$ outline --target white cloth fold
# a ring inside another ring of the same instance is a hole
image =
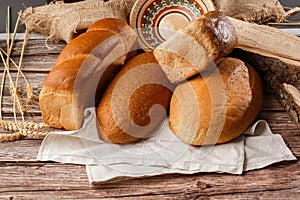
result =
[[[130,144],[120,145],[107,143],[98,138],[98,132],[95,108],[89,108],[85,110],[85,117],[83,126],[80,130],[51,133],[44,140],[40,148],[37,159],[43,161],[52,161],[87,165],[86,170],[91,183],[110,180],[118,180],[119,178],[149,176],[171,173],[191,174],[201,172],[214,172],[223,173],[240,174],[244,171],[258,169],[279,161],[296,159],[288,148],[280,135],[276,135],[272,133],[266,121],[259,121],[254,124],[242,135],[236,139],[228,143],[214,146],[192,147],[181,142],[172,132],[168,125],[166,119],[155,132],[154,136],[150,138]]]

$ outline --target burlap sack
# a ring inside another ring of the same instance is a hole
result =
[[[23,12],[21,20],[25,23],[26,27],[29,32],[38,32],[48,36],[47,40],[48,39],[57,40],[63,40],[67,42],[71,41],[75,36],[77,31],[83,30],[88,28],[92,24],[97,21],[103,18],[117,18],[126,21],[126,7],[124,1],[106,2],[99,0],[86,0],[81,2],[66,4],[59,1],[43,6],[33,8],[31,7],[28,8]]]
[[[271,20],[275,20],[280,21],[285,16],[285,12],[282,6],[278,0],[214,0],[216,7],[227,15],[232,17],[246,21],[248,21],[258,23],[263,23]]]

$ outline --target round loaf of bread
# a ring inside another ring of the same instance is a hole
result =
[[[145,137],[159,125],[166,115],[166,111],[168,107],[172,92],[171,85],[164,73],[161,69],[151,51],[139,55],[130,60],[122,69],[113,80],[105,92],[97,109],[97,116],[100,127],[99,136],[104,140],[113,143],[119,143],[119,144],[132,142]]]
[[[227,142],[237,137],[243,133],[255,119],[259,113],[261,109],[263,101],[263,92],[261,79],[254,69],[240,60],[232,58],[223,58],[218,63],[218,68],[211,74],[195,78],[178,86],[175,90],[171,100],[169,122],[171,128],[176,136],[184,142],[190,145],[209,145]]]
[[[75,130],[80,128],[82,124],[84,109],[88,106],[96,106],[102,93],[114,76],[119,72],[123,65],[130,48],[136,43],[135,37],[128,39],[125,44],[125,38],[116,31],[119,31],[131,29],[129,25],[117,19],[105,19],[107,24],[109,20],[113,25],[110,31],[108,25],[104,26],[100,23],[92,26],[94,29],[80,35],[67,44],[60,54],[54,67],[45,79],[43,87],[40,93],[39,100],[40,107],[42,114],[43,121],[52,127],[59,128],[63,128],[67,130]],[[122,26],[123,28],[116,29],[115,26]]]

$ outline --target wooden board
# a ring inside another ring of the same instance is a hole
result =
[[[209,173],[201,173],[193,175],[180,175],[176,174],[129,180],[113,183],[104,183],[97,185],[90,185],[85,170],[85,166],[50,162],[38,162],[35,158],[42,140],[21,140],[16,142],[0,143],[0,199],[112,199],[116,198],[133,199],[245,199],[300,199],[300,161],[278,163],[260,170],[251,171],[240,175],[236,175]],[[23,70],[29,81],[38,92],[41,88],[45,77],[54,64],[59,52],[66,45],[62,42],[50,45],[54,49],[46,49],[43,38],[36,37],[31,39],[25,52]],[[265,88],[264,97],[264,107],[258,118],[266,120],[275,134],[281,134],[296,157],[300,159],[300,130],[282,108],[269,90]],[[5,118],[12,119],[12,112],[9,94],[5,92],[3,109]],[[17,41],[12,57],[18,62],[22,41]],[[35,106],[30,120],[41,121],[39,108]],[[5,48],[5,41],[0,39],[0,47]],[[3,73],[3,65],[0,64],[0,72]]]

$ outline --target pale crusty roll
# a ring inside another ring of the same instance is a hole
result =
[[[125,61],[127,54],[135,43],[138,36],[127,38],[126,34],[121,35],[120,32],[124,30],[132,30],[129,25],[120,20],[114,19],[104,19],[105,23],[99,22],[92,26],[92,29],[80,35],[67,44],[58,57],[55,67],[51,71],[46,78],[42,89],[40,93],[39,100],[43,121],[49,125],[56,128],[63,128],[67,130],[75,130],[81,127],[83,119],[83,113],[85,106],[96,106],[98,100],[102,93],[114,76],[121,68]],[[113,25],[110,31],[107,24],[110,20]],[[108,62],[108,66],[102,63]],[[117,52],[116,56],[112,55]],[[108,61],[108,56],[110,60]]]
[[[154,51],[154,55],[171,82],[175,83],[180,82],[208,69],[213,70],[214,66],[213,61],[214,61],[228,54],[233,50],[237,43],[237,36],[234,27],[229,19],[225,15],[218,11],[210,11],[196,20],[189,23],[185,26],[177,30],[177,32],[164,42],[157,47]]]
[[[217,70],[206,77],[198,77],[179,85],[175,90],[171,100],[169,122],[171,128],[177,137],[187,144],[194,145],[205,145],[223,143],[227,142],[237,137],[244,132],[257,116],[261,109],[263,101],[263,92],[261,79],[254,69],[237,59],[231,58],[224,58],[219,61]]]
[[[171,85],[169,81],[155,59],[152,52],[148,52],[139,55],[130,60],[122,69],[113,80],[105,92],[97,109],[97,116],[100,127],[100,137],[104,140],[113,143],[118,143],[120,144],[132,142],[144,137],[156,128],[166,115],[166,111],[168,107],[172,92],[171,91]],[[160,105],[160,107],[155,107],[155,105]]]

